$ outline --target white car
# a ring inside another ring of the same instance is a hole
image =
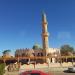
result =
[[[70,72],[75,72],[75,65],[72,66],[74,67],[69,67],[68,70]]]

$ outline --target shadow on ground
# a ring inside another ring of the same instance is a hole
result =
[[[70,72],[69,70],[65,70],[62,72],[67,73],[75,73],[75,72]]]

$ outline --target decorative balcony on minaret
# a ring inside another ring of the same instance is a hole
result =
[[[47,22],[46,15],[47,14],[43,13],[42,18],[42,38],[43,48],[44,56],[47,56],[48,52],[49,45],[48,42],[48,37],[49,35],[47,27],[48,23]]]

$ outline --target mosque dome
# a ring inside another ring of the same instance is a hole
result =
[[[34,44],[33,47],[34,50],[37,50],[41,48],[39,44]]]

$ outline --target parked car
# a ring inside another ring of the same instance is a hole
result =
[[[73,65],[73,66],[68,68],[68,72],[75,72],[75,65]]]
[[[37,70],[29,70],[31,71],[26,71],[21,73],[20,75],[51,75],[53,74],[48,74],[44,72]]]

